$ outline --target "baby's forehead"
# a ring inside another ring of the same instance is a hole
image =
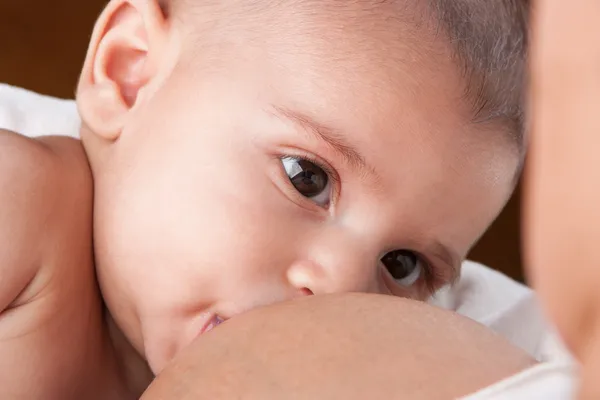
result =
[[[200,35],[187,50],[197,59],[208,59],[213,63],[245,73],[254,71],[265,72],[273,79],[281,81],[314,79],[329,92],[346,92],[350,88],[361,95],[376,91],[382,100],[386,97],[386,91],[398,91],[417,90],[408,85],[427,85],[433,75],[443,75],[446,82],[460,80],[458,68],[452,59],[450,45],[444,36],[436,35],[430,15],[416,7],[408,7],[407,1],[321,1],[283,1],[271,6],[253,7],[246,6],[225,15],[226,22],[210,27],[210,33],[203,29],[198,29]],[[195,20],[196,25],[203,26],[209,22]],[[197,16],[202,20],[207,14]],[[457,83],[456,90],[461,90]]]
[[[336,0],[311,1],[307,0],[285,0],[273,2],[230,0],[220,1],[196,1],[168,0],[187,5],[182,20],[191,26],[200,45],[216,40],[220,45],[250,44],[255,45],[268,43],[289,46],[290,51],[300,51],[307,46],[312,47],[319,42],[333,45],[340,50],[350,47],[358,50],[357,46],[374,50],[392,51],[394,47],[416,46],[423,54],[428,48],[428,42],[441,43],[440,38],[436,31],[436,19],[432,11],[423,6],[424,1],[410,0],[360,0],[356,1]],[[379,47],[372,46],[379,41]],[[385,44],[383,50],[380,44]]]
[[[453,59],[449,43],[444,36],[435,35],[431,25],[416,22],[419,16],[424,17],[424,12],[414,9],[400,8],[397,2],[339,2],[323,1],[311,8],[305,5],[312,2],[299,2],[292,11],[276,6],[253,17],[239,17],[237,11],[230,16],[232,22],[212,33],[218,44],[205,46],[202,37],[195,41],[189,51],[204,54],[199,60],[218,60],[219,67],[228,70],[224,74],[236,91],[255,90],[248,97],[260,96],[264,102],[263,108],[273,106],[307,116],[325,125],[336,127],[341,132],[360,132],[375,138],[381,134],[420,130],[441,131],[457,130],[457,126],[466,125],[470,117],[470,106],[463,95],[463,84],[459,69]],[[188,82],[198,78],[196,72],[188,75]],[[207,57],[207,50],[216,52]]]
[[[197,26],[198,39],[194,43],[202,45],[213,39],[217,44],[211,45],[218,53],[217,58],[221,61],[228,56],[244,70],[258,67],[246,62],[254,56],[264,63],[268,61],[287,70],[283,76],[299,78],[302,73],[319,78],[322,86],[342,96],[351,89],[359,96],[375,91],[380,95],[380,103],[388,96],[385,91],[422,91],[421,85],[433,84],[432,75],[440,76],[445,86],[452,84],[457,105],[466,106],[469,122],[502,125],[519,146],[523,129],[522,82],[525,66],[526,23],[527,7],[514,0],[503,2],[472,2],[468,0],[360,0],[356,1],[326,0],[322,1],[290,0],[271,2],[234,0],[218,1],[175,0],[175,4],[185,5],[189,21]],[[207,48],[196,48],[192,52],[205,54]]]

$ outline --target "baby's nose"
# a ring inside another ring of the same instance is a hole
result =
[[[353,229],[351,224],[336,223],[329,225],[324,229],[311,235],[307,241],[302,241],[302,246],[295,249],[300,250],[287,268],[286,275],[289,285],[294,289],[296,294],[327,294],[351,292],[376,293],[386,293],[379,257],[384,249],[384,241],[382,235],[372,229],[364,229],[363,224],[360,229]]]
[[[297,296],[349,292],[382,293],[378,263],[374,262],[360,262],[355,261],[351,263],[340,262],[338,263],[325,263],[306,259],[297,261],[291,265],[287,272],[287,278],[289,283],[295,290]]]

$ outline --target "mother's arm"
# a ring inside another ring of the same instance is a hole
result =
[[[393,398],[416,399],[449,399],[468,394],[532,365],[534,360],[482,326],[458,315],[417,302],[382,296],[346,294],[333,296],[314,297],[281,304],[254,311],[227,322],[195,342],[188,351],[161,374],[141,399],[145,400],[230,399],[389,399]]]

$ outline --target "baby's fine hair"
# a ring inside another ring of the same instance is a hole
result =
[[[529,18],[530,7],[529,0],[426,0],[438,17],[454,48],[454,53],[466,81],[465,94],[473,105],[475,120],[483,122],[498,119],[503,122],[520,147],[522,147],[525,130],[526,120],[524,111],[527,63]]]
[[[471,104],[473,121],[477,123],[491,122],[506,130],[520,149],[524,150],[524,141],[526,121],[524,110],[525,99],[527,46],[530,6],[530,0],[351,0],[356,2],[399,3],[412,3],[425,8],[432,17],[435,29],[443,33],[451,43],[453,55],[464,79],[464,97]],[[226,0],[159,0],[165,14],[185,11],[185,4],[210,1],[220,2]],[[254,4],[264,2],[263,6],[285,6],[286,0],[244,0]],[[291,6],[294,2],[313,1],[346,2],[350,0],[287,0]]]

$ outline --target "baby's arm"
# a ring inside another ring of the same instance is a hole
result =
[[[52,159],[52,152],[43,144],[9,132],[0,130],[0,335],[2,331],[2,317],[5,312],[27,301],[27,288],[34,279],[39,270],[44,250],[44,238],[50,233],[53,203],[56,197],[53,179],[56,174],[56,164]]]

